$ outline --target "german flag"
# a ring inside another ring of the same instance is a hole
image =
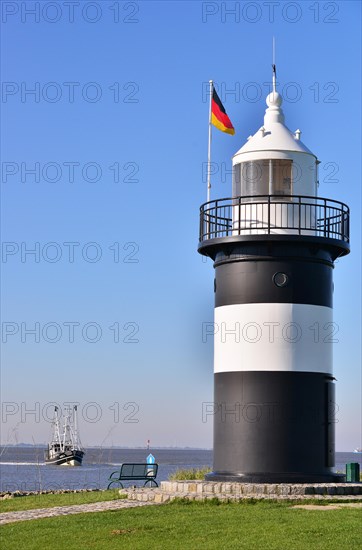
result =
[[[229,134],[233,135],[235,134],[235,130],[227,114],[223,105],[214,88],[213,89],[212,101],[211,112],[211,123],[215,126],[220,130]]]

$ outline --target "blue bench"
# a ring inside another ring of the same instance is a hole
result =
[[[107,489],[110,489],[113,484],[118,484],[122,489],[123,487],[122,481],[133,481],[140,480],[145,481],[143,486],[145,487],[148,485],[158,487],[157,481],[155,481],[157,474],[158,468],[158,464],[136,463],[125,463],[121,465],[121,469],[116,471],[111,474],[108,480],[109,482]]]

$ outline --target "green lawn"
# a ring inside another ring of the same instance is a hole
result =
[[[125,548],[135,550],[141,549],[204,550],[254,549],[271,550],[351,550],[359,547],[361,540],[361,511],[353,508],[347,509],[313,511],[292,508],[293,503],[264,501],[253,503],[214,504],[210,503],[177,503],[98,513],[92,513],[7,524],[1,528],[1,541],[5,550],[35,550],[54,547],[58,550],[102,549],[109,550]]]
[[[118,489],[112,489],[112,490],[75,493],[53,494],[45,494],[25,496],[2,500],[0,502],[0,513],[14,511],[26,510],[59,506],[77,505],[82,504],[97,502],[114,500],[120,498],[119,496]]]

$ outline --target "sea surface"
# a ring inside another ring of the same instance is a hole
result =
[[[212,465],[212,450],[176,449],[151,449],[87,448],[85,454],[82,465],[78,467],[49,465],[44,463],[44,456],[45,448],[30,446],[23,447],[17,446],[0,447],[0,491],[29,491],[71,489],[103,489],[107,487],[110,474],[120,468],[120,463],[133,462],[139,462],[144,463],[148,454],[152,453],[159,465],[157,481],[167,480],[171,473],[181,468],[198,468]],[[134,482],[129,484],[140,484],[143,482]],[[127,487],[127,481],[123,484]]]
[[[159,465],[157,481],[167,480],[169,475],[177,469],[200,468],[204,466],[212,466],[212,450],[192,449],[149,449],[88,448],[84,457],[82,466],[78,467],[55,466],[44,463],[44,448],[32,446],[9,446],[0,448],[0,491],[30,491],[72,489],[103,489],[107,487],[109,474],[118,469],[121,463],[130,462],[145,462],[147,456],[151,451]],[[362,454],[350,452],[336,452],[336,464],[334,470],[344,472],[346,463],[353,462],[359,462],[361,467]]]

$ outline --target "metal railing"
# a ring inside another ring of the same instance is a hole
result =
[[[254,195],[220,199],[204,203],[200,208],[200,242],[212,239],[235,236],[263,234],[267,235],[280,233],[284,234],[311,235],[339,240],[349,243],[349,207],[343,203],[333,200],[318,197],[287,195]]]

